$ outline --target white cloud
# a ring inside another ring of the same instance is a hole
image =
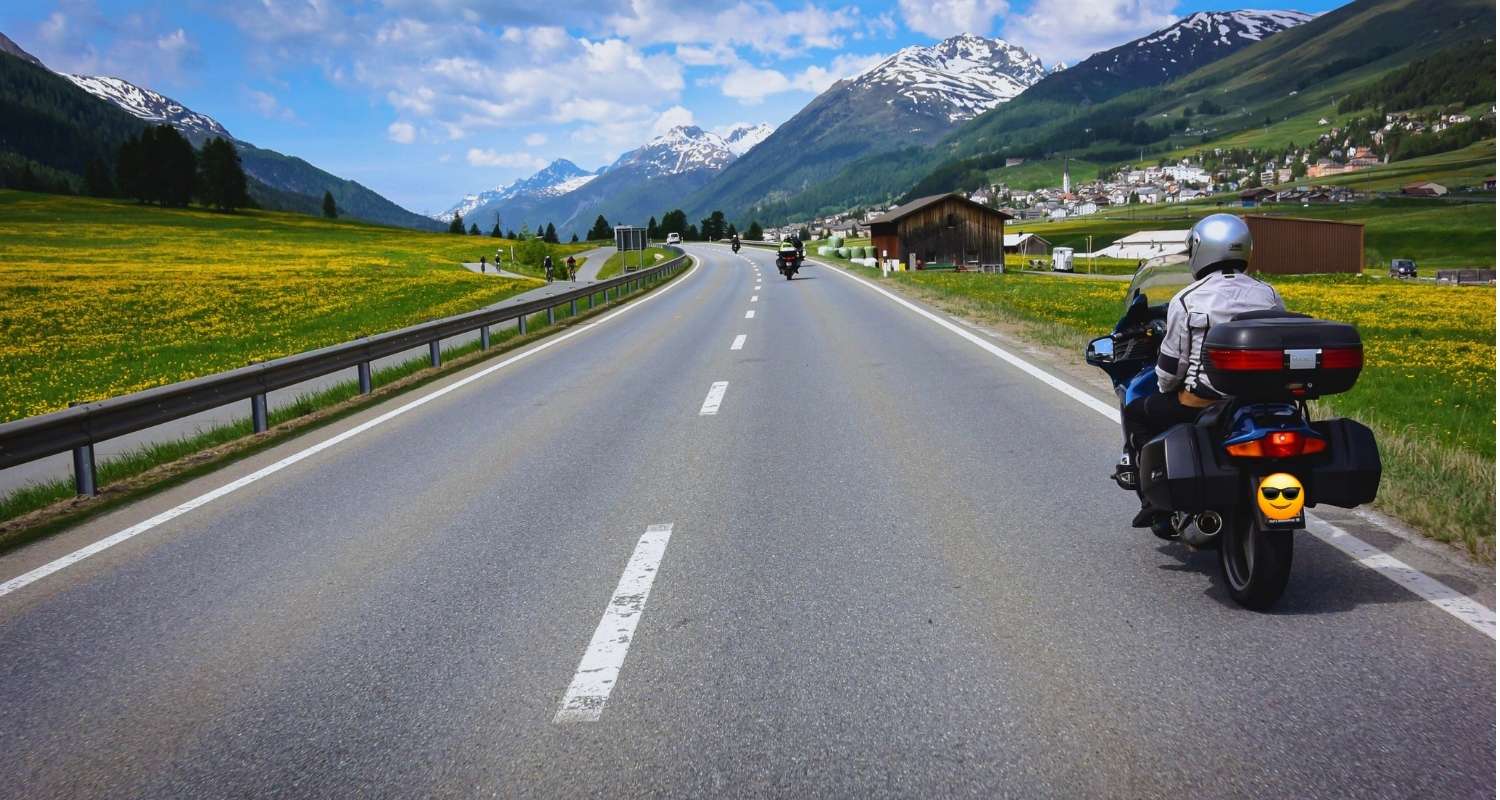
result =
[[[939,39],[963,33],[989,35],[994,28],[996,18],[1004,15],[1010,9],[1007,0],[898,0],[903,20],[908,28]],[[1065,22],[1072,21],[1074,3],[1069,3],[1065,7],[1040,2],[1047,12],[1055,15]]]
[[[675,127],[684,126],[691,126],[695,124],[694,115],[692,111],[680,105],[675,105],[661,113],[653,123],[651,134],[653,138],[661,136]]]
[[[1070,3],[1065,14],[1049,13],[1047,8],[1034,6],[1024,15],[1006,20],[1005,35],[1007,39],[1037,54],[1049,63],[1061,60],[1073,63],[1101,50],[1108,49],[1173,24],[1178,18],[1173,11],[1177,0],[1076,0]]]
[[[169,85],[189,83],[200,54],[198,44],[180,27],[166,28],[155,10],[103,13],[93,0],[60,0],[58,9],[30,29],[30,35],[19,34],[25,46],[50,67],[65,72],[117,76],[147,87],[162,89]]]
[[[769,96],[786,92],[797,91],[815,94],[823,92],[839,80],[857,75],[887,57],[879,54],[866,56],[856,55],[841,55],[828,67],[810,66],[790,77],[776,70],[741,66],[730,71],[721,82],[722,93],[747,105],[757,105]]]
[[[524,152],[498,153],[490,149],[471,148],[467,151],[466,160],[471,166],[480,167],[495,167],[525,169],[540,169],[548,165],[545,160]]]
[[[260,115],[270,119],[292,122],[297,120],[296,114],[289,108],[283,107],[275,96],[265,91],[250,89],[246,93],[250,103]]]
[[[527,135],[524,139],[525,144],[530,147],[538,147],[546,144],[548,140],[548,136],[542,133],[536,132]]]
[[[402,144],[410,144],[415,140],[416,134],[416,130],[414,126],[408,122],[398,121],[390,124],[387,130],[388,136],[391,141]]]
[[[629,0],[628,7],[605,17],[602,29],[619,35],[638,46],[663,44],[746,47],[762,53],[782,53],[792,50],[839,48],[844,44],[844,33],[860,29],[863,23],[860,10],[854,6],[822,8],[809,3],[798,9],[783,10],[768,0]]]

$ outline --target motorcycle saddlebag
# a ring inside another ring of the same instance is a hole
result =
[[[1363,365],[1362,344],[1357,330],[1352,325],[1304,317],[1268,317],[1259,312],[1252,318],[1241,318],[1211,327],[1204,342],[1204,367],[1210,382],[1221,393],[1252,402],[1281,401],[1314,398],[1348,391],[1355,383]]]
[[[1212,444],[1210,429],[1190,424],[1178,424],[1150,441],[1143,447],[1139,457],[1139,474],[1143,496],[1152,508],[1163,511],[1201,512],[1206,510],[1231,508],[1239,501],[1238,493],[1242,491],[1239,471],[1231,465],[1221,463]]]
[[[1311,426],[1328,440],[1328,459],[1312,466],[1310,471],[1294,470],[1301,478],[1306,488],[1308,505],[1326,504],[1349,508],[1373,502],[1378,491],[1382,468],[1375,437],[1368,427],[1350,419],[1333,419],[1313,422]]]

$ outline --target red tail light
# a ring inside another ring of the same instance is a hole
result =
[[[1227,446],[1226,450],[1231,456],[1254,458],[1288,458],[1322,452],[1327,449],[1327,441],[1320,437],[1308,435],[1300,431],[1271,431],[1260,438]]]
[[[1363,364],[1363,357],[1362,348],[1325,348],[1322,352],[1320,361],[1322,368],[1335,369],[1361,369]]]
[[[1209,358],[1215,368],[1224,371],[1280,371],[1283,366],[1283,352],[1279,350],[1232,350],[1210,349],[1208,352]]]

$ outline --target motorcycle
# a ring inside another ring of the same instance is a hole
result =
[[[1217,549],[1221,574],[1232,598],[1243,607],[1266,611],[1278,602],[1289,580],[1295,532],[1306,527],[1306,509],[1322,504],[1351,508],[1374,501],[1382,472],[1378,448],[1371,429],[1350,419],[1312,420],[1308,401],[1352,389],[1363,366],[1362,342],[1353,326],[1285,312],[1250,312],[1211,328],[1203,343],[1205,373],[1225,397],[1202,411],[1194,422],[1179,424],[1145,442],[1135,442],[1125,428],[1125,453],[1111,478],[1123,489],[1137,492],[1145,506],[1166,520],[1151,529],[1160,538],[1180,541],[1196,549]],[[1127,292],[1126,311],[1111,334],[1089,342],[1084,360],[1109,375],[1121,407],[1159,390],[1154,369],[1171,296],[1193,279],[1184,262],[1143,265]]]
[[[736,254],[740,251],[741,245],[738,240],[734,240],[731,245],[732,252]]]
[[[794,251],[778,251],[776,263],[778,271],[786,277],[786,279],[791,280],[801,266],[802,256],[800,252]]]

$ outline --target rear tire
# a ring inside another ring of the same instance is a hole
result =
[[[1288,582],[1293,554],[1293,531],[1262,531],[1255,524],[1250,511],[1241,511],[1228,517],[1220,534],[1219,550],[1221,573],[1231,596],[1241,606],[1258,611],[1269,610],[1278,602]]]

